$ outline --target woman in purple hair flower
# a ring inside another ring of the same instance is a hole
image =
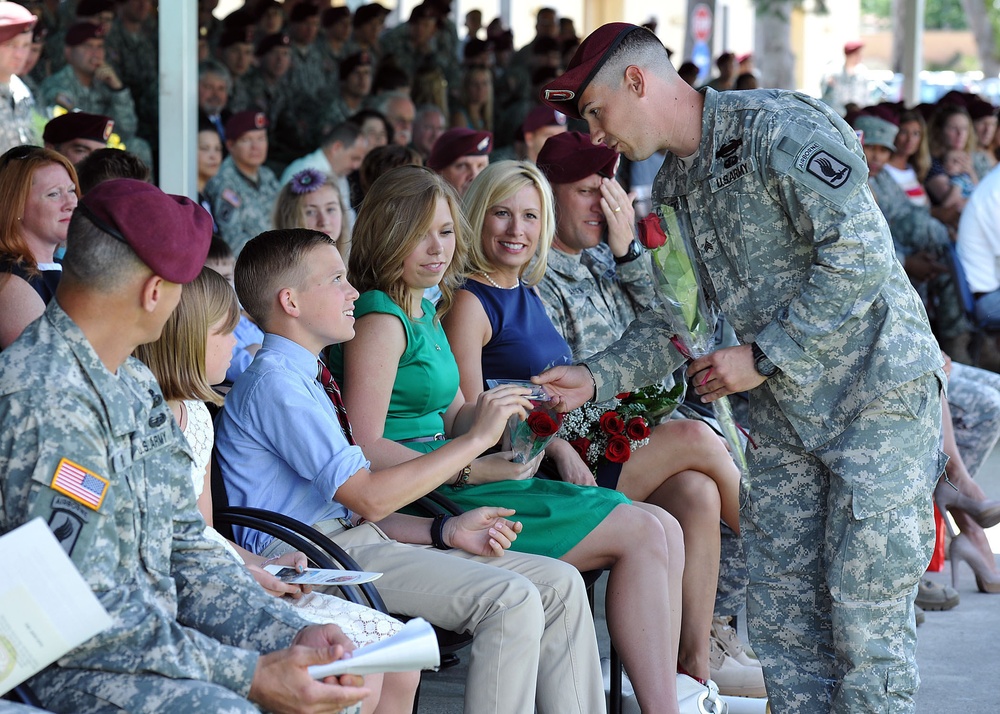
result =
[[[281,189],[276,202],[272,220],[275,229],[302,228],[317,230],[326,234],[335,241],[346,264],[350,247],[350,231],[348,223],[344,218],[347,209],[345,202],[331,176],[315,169],[308,168],[296,173],[288,183]]]

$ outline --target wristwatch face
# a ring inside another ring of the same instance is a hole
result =
[[[754,365],[757,372],[765,377],[771,377],[778,371],[778,367],[767,357],[755,342],[752,346],[752,351],[754,359]]]
[[[773,364],[770,359],[763,355],[760,355],[755,361],[755,368],[762,376],[769,377],[774,375],[778,370],[777,366]]]

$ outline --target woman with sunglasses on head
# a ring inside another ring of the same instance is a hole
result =
[[[51,150],[30,146],[17,146],[0,156],[0,203],[5,209],[0,215],[0,349],[4,349],[16,339],[27,325],[40,316],[55,293],[61,274],[61,267],[54,259],[56,248],[65,242],[69,223],[77,203],[77,177],[74,167],[65,157]]]

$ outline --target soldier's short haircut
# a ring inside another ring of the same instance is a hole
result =
[[[352,146],[361,135],[361,127],[352,121],[345,121],[333,127],[322,139],[321,144],[323,148],[329,147],[338,142],[347,147]]]
[[[198,81],[207,75],[216,75],[224,78],[227,84],[227,92],[231,94],[232,90],[232,77],[230,71],[225,65],[218,61],[213,59],[206,59],[199,63],[198,68]]]
[[[262,329],[267,331],[278,291],[288,287],[300,287],[307,278],[309,266],[309,253],[316,247],[326,245],[336,247],[336,243],[324,233],[313,230],[296,228],[267,231],[250,240],[243,248],[237,260],[234,272],[234,281],[237,295],[243,308]]]
[[[604,63],[591,82],[616,87],[628,66],[634,65],[655,70],[663,70],[670,68],[672,74],[672,67],[666,49],[654,33],[642,27],[638,27],[627,34],[622,40],[618,47],[613,50],[604,61]]]
[[[145,182],[149,182],[151,175],[150,167],[137,156],[129,152],[111,148],[104,148],[93,152],[80,162],[77,168],[80,194],[84,195],[97,185],[105,181],[122,178],[134,179]]]
[[[69,224],[63,268],[64,278],[69,278],[77,284],[101,293],[110,293],[125,286],[138,275],[152,275],[152,270],[146,266],[129,245],[113,237],[93,224],[82,211],[76,210]]]

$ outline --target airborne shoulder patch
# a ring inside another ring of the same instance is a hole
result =
[[[851,175],[852,168],[824,150],[820,150],[813,154],[806,167],[806,171],[833,188],[838,188],[845,184]]]

